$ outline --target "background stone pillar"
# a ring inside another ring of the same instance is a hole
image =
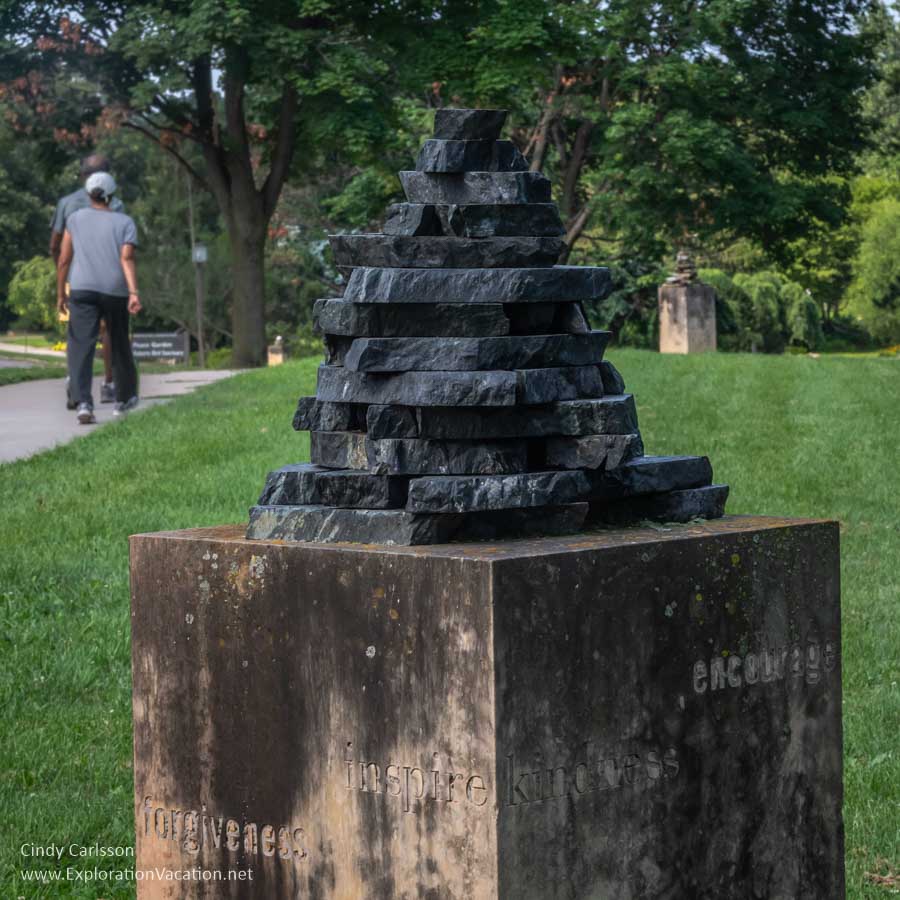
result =
[[[661,353],[692,353],[717,350],[717,338],[715,305],[716,295],[714,288],[698,280],[695,266],[689,254],[682,252],[678,254],[676,272],[659,289],[659,348]]]

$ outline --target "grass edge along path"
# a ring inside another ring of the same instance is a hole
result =
[[[270,468],[308,458],[308,436],[292,432],[290,421],[297,397],[313,391],[317,360],[309,359],[234,377],[33,458],[0,467],[4,514],[0,520],[0,642],[0,695],[6,725],[0,741],[0,799],[4,825],[0,838],[0,896],[106,898],[133,897],[133,882],[26,884],[15,874],[29,862],[19,854],[23,844],[130,846],[133,842],[127,536],[132,533],[243,521]],[[733,486],[728,512],[837,518],[842,522],[843,637],[848,896],[853,900],[884,898],[889,890],[877,880],[900,869],[900,753],[895,739],[900,730],[896,565],[898,544],[896,451],[900,443],[900,370],[895,361],[725,355],[668,357],[644,351],[611,352],[635,395],[648,453],[707,453],[719,479]],[[66,854],[58,865],[35,859],[37,869],[94,868],[120,874],[132,866],[130,858],[77,859]]]

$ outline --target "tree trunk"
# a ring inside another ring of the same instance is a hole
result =
[[[265,245],[267,235],[265,221],[251,222],[233,215],[226,219],[232,258],[233,287],[232,322],[234,364],[239,367],[252,367],[264,365],[266,356],[265,326],[265,280],[264,267]]]

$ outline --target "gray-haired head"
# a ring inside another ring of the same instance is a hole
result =
[[[95,173],[100,172],[109,172],[110,168],[109,158],[101,154],[93,154],[82,159],[80,165],[80,175],[83,180]]]

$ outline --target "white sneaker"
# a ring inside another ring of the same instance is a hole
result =
[[[96,421],[93,410],[91,405],[83,402],[78,405],[77,412],[77,421],[83,425],[94,424]]]
[[[113,412],[113,416],[118,417],[124,416],[128,412],[134,409],[138,404],[139,400],[137,396],[134,396],[127,401],[116,404]]]

